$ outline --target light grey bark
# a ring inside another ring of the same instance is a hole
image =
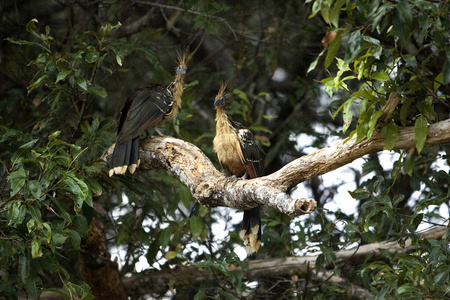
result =
[[[289,191],[298,184],[304,181],[329,172],[347,164],[367,154],[382,151],[386,144],[380,133],[382,128],[389,119],[399,100],[396,94],[392,93],[387,102],[371,139],[363,138],[356,142],[356,136],[340,141],[329,147],[321,149],[311,154],[303,156],[289,163],[279,170],[266,176],[248,180],[228,178],[216,169],[208,157],[196,146],[182,140],[170,137],[155,137],[142,142],[140,153],[141,162],[140,169],[165,169],[189,188],[195,199],[202,204],[209,207],[224,206],[240,209],[248,209],[258,206],[266,206],[274,208],[292,217],[313,212],[316,207],[316,200],[309,198],[292,198]],[[432,146],[442,144],[450,141],[450,119],[429,125],[425,146]],[[410,149],[415,147],[414,132],[414,127],[404,127],[398,129],[398,134],[394,149]],[[106,160],[112,151],[112,146],[105,155]]]
[[[295,216],[311,213],[316,207],[315,199],[308,198],[291,198],[290,189],[301,182],[334,170],[351,162],[367,154],[382,151],[385,145],[385,140],[379,133],[375,132],[371,139],[364,138],[356,143],[356,137],[346,140],[341,140],[333,145],[296,159],[279,170],[266,176],[250,180],[230,179],[216,169],[207,156],[193,144],[171,137],[155,137],[142,142],[140,154],[141,160],[140,169],[164,169],[177,178],[190,189],[194,198],[202,204],[209,207],[224,206],[240,209],[248,209],[260,205],[272,207],[290,216]],[[450,119],[430,125],[425,146],[431,146],[445,143],[450,141]],[[415,147],[414,134],[414,127],[399,128],[395,149],[409,149]],[[110,156],[111,148],[106,155]]]

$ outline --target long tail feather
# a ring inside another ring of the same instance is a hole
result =
[[[250,210],[244,210],[243,223],[243,228],[240,234],[248,254],[255,252],[259,249],[261,242],[261,223],[260,208],[256,207]]]
[[[116,142],[113,152],[110,159],[109,175],[110,177],[115,174],[124,174],[128,168],[130,173],[134,173],[139,163],[139,147],[140,143],[138,138],[122,143]]]

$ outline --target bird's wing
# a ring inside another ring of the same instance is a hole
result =
[[[139,136],[141,132],[160,123],[171,110],[173,106],[174,100],[172,93],[163,85],[151,85],[151,86],[136,89],[127,100],[122,108],[119,123],[118,136],[119,142],[125,142]]]
[[[251,131],[247,129],[239,129],[238,134],[241,148],[244,159],[244,165],[247,172],[250,178],[254,178],[264,176],[264,168],[262,158],[257,144]]]

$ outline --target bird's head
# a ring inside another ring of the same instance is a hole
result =
[[[222,82],[221,85],[217,95],[216,95],[214,103],[214,106],[218,107],[225,107],[226,105],[225,91],[227,86],[227,82]]]
[[[182,74],[182,75],[186,74],[187,69],[186,62],[186,52],[181,53],[183,54],[178,53],[178,64],[179,64],[177,68],[176,69],[176,73],[178,74]]]

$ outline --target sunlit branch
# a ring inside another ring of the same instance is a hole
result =
[[[231,180],[217,170],[207,156],[193,144],[170,137],[157,137],[149,139],[142,143],[140,154],[141,160],[140,169],[164,169],[177,178],[189,188],[195,199],[204,205],[209,207],[224,206],[240,209],[248,209],[260,205],[272,207],[290,216],[295,216],[311,213],[316,207],[315,199],[307,198],[295,199],[290,196],[290,189],[301,182],[334,170],[351,162],[367,154],[382,151],[386,141],[379,133],[375,133],[371,139],[364,138],[357,142],[355,137],[348,140],[342,140],[333,145],[296,159],[279,170],[266,176],[248,180],[237,179]],[[445,143],[450,141],[450,119],[430,125],[425,146],[431,146]],[[399,128],[395,149],[409,149],[415,147],[413,127]]]

